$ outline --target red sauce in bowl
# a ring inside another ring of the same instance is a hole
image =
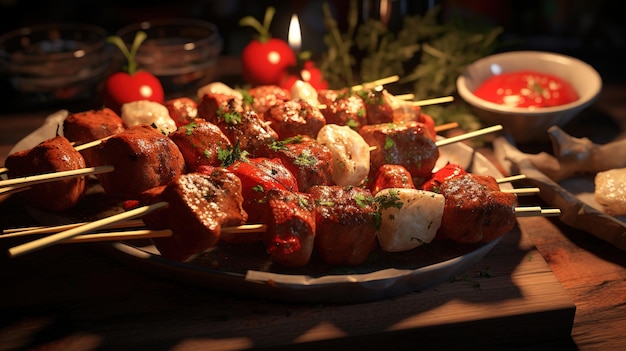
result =
[[[495,103],[513,107],[522,107],[533,108],[557,106],[573,102],[579,98],[577,93],[571,84],[557,76],[533,71],[518,71],[516,72],[504,73],[490,77],[478,87],[474,94],[483,99]]]

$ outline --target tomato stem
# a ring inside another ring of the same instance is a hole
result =
[[[140,46],[147,37],[146,33],[142,31],[138,31],[136,34],[130,49],[130,51],[124,42],[120,37],[115,35],[107,37],[106,40],[120,49],[127,61],[126,68],[126,72],[131,75],[135,73],[138,67],[137,63],[135,59],[136,54]]]
[[[262,43],[264,43],[271,39],[270,28],[274,15],[276,11],[274,7],[270,6],[266,9],[263,24],[255,18],[251,16],[247,16],[240,19],[239,24],[241,26],[248,26],[253,27],[257,31],[258,35],[258,40]]]

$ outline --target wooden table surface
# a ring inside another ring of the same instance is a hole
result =
[[[254,348],[290,349],[410,349],[626,350],[626,253],[586,233],[566,227],[556,218],[529,217],[518,219],[518,226],[504,237],[482,261],[451,280],[398,297],[357,304],[317,304],[271,301],[226,293],[160,275],[116,258],[96,244],[69,245],[61,244],[14,259],[3,259],[0,264],[0,350],[234,350]],[[601,97],[584,115],[584,120],[572,122],[583,126],[591,119],[597,119],[590,132],[600,136],[606,133],[616,134],[614,126],[626,120],[626,86],[606,86]],[[42,124],[47,112],[0,114],[0,165],[14,144]],[[25,210],[18,197],[14,196],[0,202],[0,223],[3,228],[31,225],[37,223]],[[541,200],[532,196],[520,198],[531,205]],[[492,151],[487,147],[479,150],[492,159]],[[0,248],[7,249],[7,241],[0,241]]]

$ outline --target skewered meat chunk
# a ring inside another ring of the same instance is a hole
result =
[[[194,121],[198,117],[197,102],[187,97],[178,97],[165,101],[164,106],[168,109],[169,115],[174,121],[177,127],[180,127],[188,124]]]
[[[107,137],[121,132],[125,130],[126,126],[120,116],[110,108],[106,108],[90,110],[76,113],[70,113],[63,122],[63,134],[68,140],[76,145],[80,145],[89,142]],[[92,154],[96,151],[91,148],[87,148],[80,151],[85,159],[85,163],[89,166],[94,166]]]
[[[327,90],[318,91],[318,97],[320,104],[325,105],[325,108],[320,109],[326,120],[326,123],[341,125],[345,125],[357,130],[362,126],[367,124],[367,117],[365,104],[362,98],[357,95],[352,93],[349,89],[335,90]]]
[[[439,150],[434,140],[435,136],[430,134],[427,128],[420,122],[408,122],[400,124],[390,123],[363,126],[359,133],[369,145],[375,147],[371,152],[371,170],[378,170],[383,164],[395,164],[404,166],[410,173],[413,178],[424,179],[419,181],[413,180],[417,184],[421,184],[424,180],[429,178],[439,156]]]
[[[261,148],[266,144],[278,139],[278,134],[254,111],[248,107],[244,107],[242,100],[223,94],[214,93],[204,95],[198,106],[199,117],[218,126],[227,137],[233,145],[239,145],[241,149],[246,151],[255,156]]]
[[[222,162],[219,157],[220,150],[228,150],[231,146],[230,141],[217,126],[205,120],[199,118],[184,126],[179,127],[177,130],[169,135],[181,152],[185,161],[187,172],[192,172],[198,170],[200,166],[220,166]]]
[[[124,131],[113,136],[95,147],[94,162],[99,165],[110,165],[114,167],[114,172],[96,175],[105,192],[111,197],[119,200],[138,199],[140,194],[145,190],[169,183],[172,179],[185,171],[185,162],[182,154],[174,142],[169,138],[150,126],[146,125],[138,125],[128,128]]]
[[[332,155],[332,179],[335,184],[341,186],[359,186],[365,181],[370,171],[370,147],[360,134],[347,126],[341,126],[334,124],[326,124],[319,132],[317,138],[317,142],[328,147],[331,151]]]
[[[242,191],[244,199],[244,208],[249,215],[249,220],[253,223],[263,222],[267,204],[266,205],[265,197],[268,191],[272,189],[283,189],[291,191],[298,191],[297,181],[291,172],[285,167],[280,159],[276,158],[271,159],[262,157],[258,157],[249,159],[245,161],[237,161],[226,168],[240,178],[242,183]]]
[[[118,114],[109,108],[103,108],[73,113],[69,113],[63,122],[63,135],[70,141],[78,145],[100,139],[122,132],[125,128],[124,122]]]
[[[314,248],[314,241],[316,233],[315,210],[314,202],[310,194],[277,189],[273,189],[268,192],[266,197],[269,213],[266,220],[267,229],[263,236],[263,242],[268,252],[274,261],[286,266],[304,266],[309,262]]]
[[[184,260],[190,257],[216,245],[219,241],[222,227],[238,226],[244,224],[247,219],[247,215],[242,206],[241,182],[238,177],[223,168],[213,167],[201,173],[197,172],[183,174],[176,177],[166,186],[158,188],[153,192],[143,194],[143,201],[148,204],[160,201],[168,202],[168,207],[144,216],[143,220],[150,229],[163,229],[168,228],[172,230],[172,237],[153,238],[154,245],[164,257],[177,260]]]
[[[610,170],[599,172],[594,176],[594,198],[601,207],[604,212],[610,215],[617,216],[626,216],[626,168],[617,168]]]
[[[356,187],[324,186],[313,186],[310,192],[315,203],[316,211],[316,224],[315,251],[325,263],[332,265],[358,265],[364,263],[376,245],[376,230],[375,221],[376,209],[373,203],[373,197],[370,191],[364,188]]]
[[[8,169],[7,178],[16,178],[54,172],[75,170],[85,168],[85,161],[82,155],[76,151],[67,138],[58,136],[42,142],[30,149],[16,152],[6,158],[5,165]],[[74,206],[83,196],[85,192],[86,182],[85,176],[69,179],[65,179],[40,184],[32,185],[30,190],[21,193],[26,202],[38,208],[54,212],[62,212]]]
[[[364,100],[368,124],[395,123],[399,123],[411,121],[418,121],[421,110],[419,107],[413,106],[410,102],[398,99],[382,87],[380,86],[373,89],[365,90],[359,92],[359,96]]]
[[[283,102],[292,100],[290,91],[279,86],[275,85],[260,85],[248,89],[246,93],[252,98],[252,107],[254,111],[261,116],[271,107],[275,105]]]
[[[441,226],[437,233],[437,237],[451,240],[458,243],[468,244],[492,241],[512,229],[517,221],[515,212],[516,198],[514,194],[501,192],[495,178],[485,175],[478,175],[469,173],[447,179],[440,184],[440,193],[445,197],[445,203]]]
[[[268,145],[267,151],[262,155],[269,158],[277,158],[281,160],[284,165],[294,176],[298,185],[298,189],[302,192],[308,192],[311,187],[315,185],[333,185],[332,177],[333,171],[332,154],[330,150],[327,146],[320,144],[314,139],[308,136],[300,135],[282,141],[278,141]]]
[[[303,100],[290,100],[277,103],[267,109],[263,116],[264,120],[272,123],[272,127],[276,132],[281,140],[298,135],[306,135],[315,138],[322,127],[326,124],[326,120],[318,108]]]
[[[415,187],[410,173],[404,166],[391,164],[387,164],[380,167],[379,168],[371,183],[370,189],[374,195],[384,189],[391,188],[400,188],[415,189]]]

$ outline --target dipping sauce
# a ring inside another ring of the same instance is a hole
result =
[[[490,77],[482,85],[478,87],[474,94],[483,99],[495,103],[513,107],[525,107],[530,109],[555,106],[561,105],[575,101],[579,98],[577,93],[571,84],[557,76],[533,71],[518,71],[514,72],[504,73]]]

